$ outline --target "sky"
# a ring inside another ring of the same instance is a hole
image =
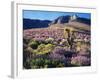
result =
[[[89,19],[91,18],[91,14],[89,13],[80,13],[76,12],[78,13],[74,12],[64,12],[50,11],[46,11],[32,10],[23,10],[23,18],[31,19],[35,19],[46,20],[53,20],[59,17],[59,16],[72,15],[76,14],[80,17],[86,18]]]

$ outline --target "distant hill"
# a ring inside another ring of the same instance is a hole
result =
[[[43,28],[48,27],[48,24],[52,22],[48,20],[44,20],[32,19],[25,19],[24,17],[23,22],[23,29],[27,29],[36,28]]]

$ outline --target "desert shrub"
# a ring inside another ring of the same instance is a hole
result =
[[[48,44],[46,45],[45,46],[45,50],[49,50],[47,51],[50,52],[54,49],[55,46],[52,44]]]
[[[30,50],[26,49],[24,50],[23,51],[23,64],[24,68],[29,69],[30,67],[30,61],[32,57],[32,53],[33,54]]]
[[[53,44],[49,44],[45,45],[46,44],[40,44],[36,50],[36,54],[45,54],[49,53],[53,50],[54,46]]]
[[[30,63],[29,61],[25,61],[27,62],[23,62],[23,68],[28,69],[30,69],[31,68]]]
[[[33,49],[37,49],[37,48],[39,44],[37,41],[33,40],[29,42],[28,46],[29,46]]]
[[[78,54],[84,56],[91,57],[91,51],[87,50],[89,51],[86,51],[80,50]]]
[[[64,61],[65,59],[64,53],[66,53],[66,50],[64,48],[60,47],[55,47],[55,48],[49,56],[52,60],[55,60]]]
[[[45,58],[37,58],[32,60],[31,59],[30,65],[31,63],[31,67],[32,69],[41,68],[49,68],[60,67],[64,67],[64,63],[61,62],[57,60],[52,60]]]
[[[33,59],[30,63],[31,63],[31,68],[45,68],[50,67],[48,66],[52,63],[51,62],[49,59],[43,58],[35,58],[37,59]]]
[[[52,54],[49,55],[50,59],[55,60],[64,61],[65,60],[65,56],[64,55],[52,53]]]
[[[54,54],[59,54],[64,55],[62,54],[66,53],[66,50],[62,47],[57,46],[56,48],[55,46],[55,49],[53,51]]]
[[[31,62],[31,68],[38,68],[43,67],[44,63],[44,59],[42,58],[36,58],[38,59],[33,59]]]
[[[28,44],[30,41],[30,39],[24,38],[23,39],[23,43]]]
[[[48,66],[49,68],[60,67],[64,67],[64,63],[62,61],[58,60],[51,60],[51,62]]]
[[[54,39],[52,38],[48,38],[44,41],[47,43],[53,43]]]
[[[64,54],[66,58],[70,58],[77,55],[77,53],[70,51],[66,51],[66,53]]]
[[[33,39],[39,43],[39,46],[41,44],[45,44],[45,39],[43,38],[35,38]]]
[[[73,57],[71,59],[71,64],[77,66],[89,66],[90,64],[90,58],[86,58],[88,57],[77,55],[79,56]]]
[[[40,51],[45,48],[45,44],[40,44],[37,49],[39,51]]]

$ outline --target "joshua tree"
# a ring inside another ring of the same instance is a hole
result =
[[[70,49],[72,49],[72,46],[74,42],[74,38],[75,38],[73,29],[69,29],[65,28],[64,31],[64,37],[67,41],[69,46],[70,46]]]

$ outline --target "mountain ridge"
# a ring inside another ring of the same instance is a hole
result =
[[[52,21],[48,20],[44,20],[34,19],[29,19],[23,18],[23,29],[27,29],[36,28],[46,28],[50,26],[50,25],[57,24],[57,23],[62,24],[72,22],[77,22],[85,24],[89,26],[91,25],[91,20],[86,18],[79,17],[75,15],[73,16],[66,15],[64,16],[60,16]]]

